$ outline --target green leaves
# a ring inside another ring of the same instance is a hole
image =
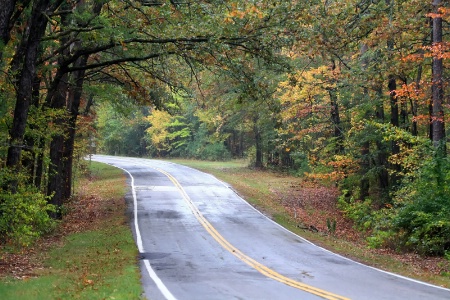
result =
[[[49,217],[49,213],[55,211],[55,207],[47,203],[48,199],[46,196],[33,187],[19,187],[17,193],[12,193],[0,190],[0,242],[4,243],[8,243],[12,245],[21,247],[28,246],[45,233],[51,232],[55,228],[56,224],[54,220]],[[0,183],[5,179],[6,178],[0,178]],[[2,171],[1,177],[6,174]]]

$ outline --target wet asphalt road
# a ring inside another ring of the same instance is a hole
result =
[[[132,225],[141,258],[142,279],[146,297],[151,300],[166,299],[306,299],[445,299],[450,300],[450,290],[433,286],[370,268],[337,255],[314,245],[274,223],[245,202],[225,184],[212,176],[190,168],[172,163],[156,160],[95,155],[92,159],[122,168],[128,175],[130,187],[129,198],[133,208],[133,218]]]

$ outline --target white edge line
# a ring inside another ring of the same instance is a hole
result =
[[[418,280],[387,271],[374,267],[364,264],[341,255],[333,252],[329,250],[317,245],[301,236],[291,231],[269,218],[241,197],[230,185],[213,175],[188,166],[167,161],[161,160],[155,160],[157,161],[175,165],[180,165],[187,168],[206,174],[221,182],[224,186],[232,190],[240,199],[254,210],[263,216],[268,220],[287,232],[294,235],[304,241],[324,251],[346,260],[365,267],[399,278],[412,282],[419,284],[446,291],[450,291],[450,289]],[[134,180],[130,173],[126,170],[122,168],[118,167],[128,173],[132,179],[132,183],[133,195],[134,199],[135,199]],[[136,235],[138,231],[137,222],[137,211],[135,208],[135,217]],[[145,159],[150,161],[153,159]],[[134,201],[135,205],[137,205],[135,200]]]
[[[273,220],[268,217],[249,203],[244,199],[227,183],[219,179],[213,175],[188,166],[182,165],[183,166],[190,169],[206,174],[214,178],[222,183],[226,187],[230,189],[244,202],[254,210],[279,227],[288,232],[294,235],[304,241],[310,244],[319,248],[324,251],[344,259],[365,267],[387,274],[409,281],[431,287],[447,291],[450,291],[450,289],[411,278],[394,273],[390,272],[374,267],[364,264],[341,255],[333,252],[329,250],[317,245],[310,241],[289,230]]]
[[[136,238],[136,242],[138,249],[139,253],[144,253],[144,249],[141,235],[140,230],[138,225],[137,206],[137,200],[135,187],[134,182],[134,178],[129,171],[123,168],[117,166],[113,166],[120,169],[126,172],[130,176],[131,180],[131,184],[133,200],[134,214],[134,223]],[[148,260],[144,258],[143,262],[149,275],[165,298],[168,300],[177,300],[174,296],[168,289],[157,275],[151,266]]]

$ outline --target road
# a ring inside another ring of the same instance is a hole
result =
[[[132,225],[141,259],[142,279],[146,297],[151,300],[168,299],[303,299],[409,299],[450,299],[450,290],[430,285],[365,266],[318,247],[281,227],[256,210],[241,198],[228,186],[211,175],[174,163],[155,160],[95,155],[92,159],[121,168],[128,174],[130,188],[129,198],[132,205]]]

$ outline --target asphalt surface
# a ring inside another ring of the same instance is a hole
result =
[[[132,225],[141,259],[142,280],[146,297],[151,300],[168,299],[313,299],[421,299],[450,299],[450,290],[434,286],[368,267],[327,251],[286,230],[257,211],[240,197],[228,186],[211,175],[177,164],[156,160],[95,155],[92,159],[122,168],[128,175],[130,187],[129,199],[131,204]]]

